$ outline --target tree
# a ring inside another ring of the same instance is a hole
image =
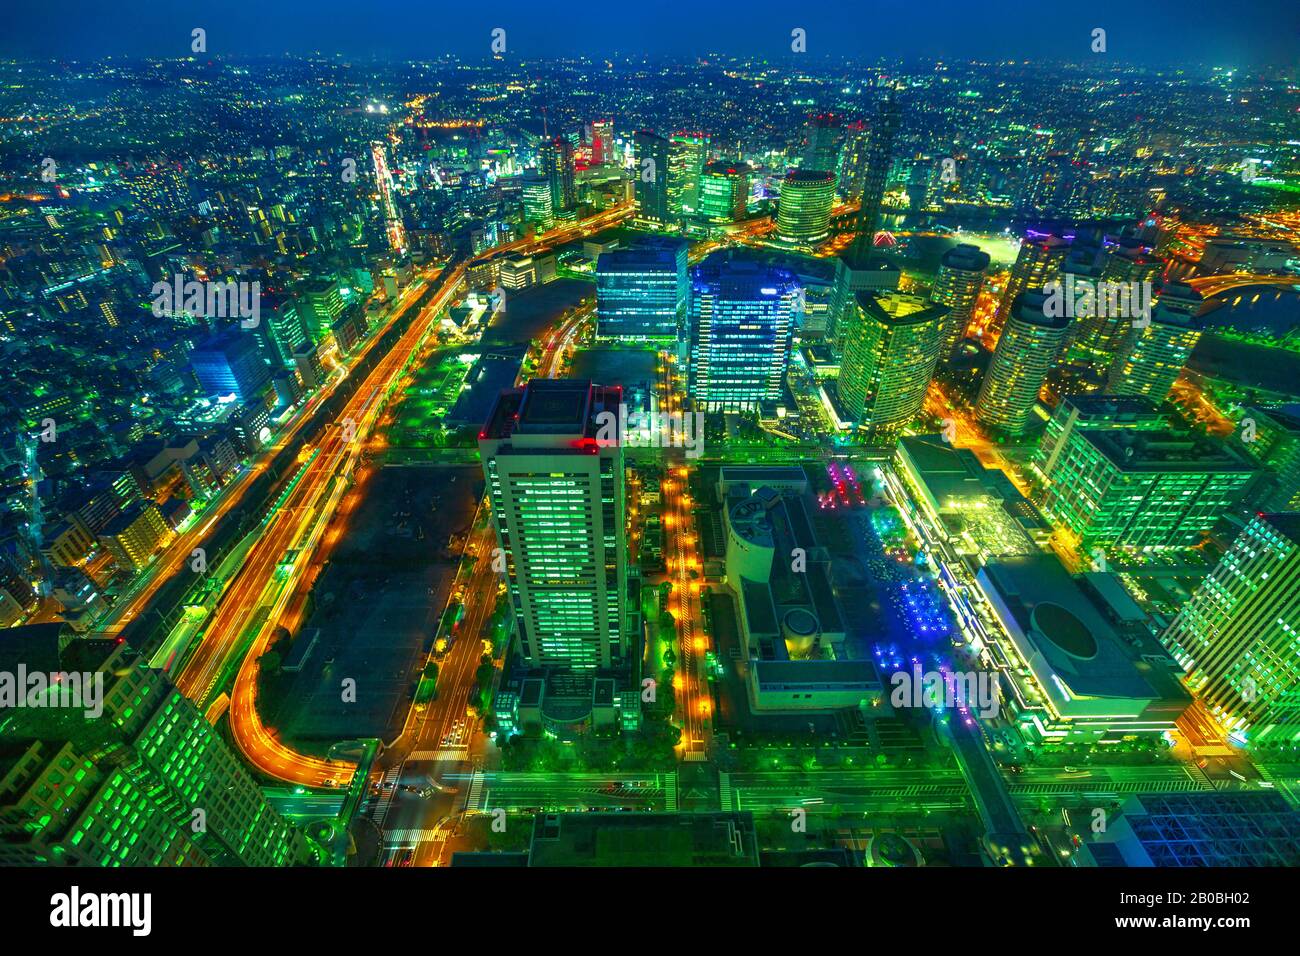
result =
[[[282,658],[278,652],[274,651],[268,651],[259,658],[259,668],[263,674],[273,675],[277,675],[281,672]]]

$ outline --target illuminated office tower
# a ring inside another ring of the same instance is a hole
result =
[[[793,274],[786,270],[716,253],[692,270],[690,311],[691,339],[690,393],[700,406],[709,410],[739,411],[755,409],[760,403],[780,398],[786,368],[796,300],[801,291]]]
[[[270,304],[270,308],[263,307],[263,320],[257,331],[263,338],[269,353],[276,365],[293,366],[295,352],[309,341],[308,329],[300,314],[298,305],[292,300],[281,300]]]
[[[829,113],[820,113],[809,117],[805,142],[800,167],[806,170],[829,172],[835,174],[839,168],[841,147],[844,137],[844,130],[840,116]]]
[[[941,349],[941,360],[949,358],[962,340],[973,316],[990,261],[989,255],[973,245],[961,244],[947,251],[942,258],[932,293],[933,301],[949,309],[944,321]]]
[[[271,807],[232,749],[198,709],[174,687],[162,671],[145,667],[128,645],[105,639],[70,639],[57,624],[11,629],[0,662],[23,661],[29,670],[99,673],[103,679],[103,714],[89,717],[81,707],[15,708],[2,723],[8,756],[0,755],[0,864],[91,866],[167,865],[288,866],[306,863],[306,840]]]
[[[687,271],[687,243],[666,239],[662,242],[644,241],[629,249],[603,253],[598,257],[596,273],[597,313],[597,336],[604,338],[638,340],[677,339],[686,317],[689,290]]]
[[[481,433],[479,444],[497,538],[505,560],[505,572],[523,658],[530,667],[565,668],[582,671],[626,665],[627,566],[624,519],[625,505],[623,448],[600,440],[603,411],[618,417],[622,388],[594,386],[589,381],[534,379],[523,388],[501,392]]]
[[[572,218],[577,206],[575,178],[575,157],[572,143],[565,137],[557,136],[542,146],[538,155],[538,168],[546,178],[550,188],[552,211],[557,220]]]
[[[1017,299],[1026,291],[1037,290],[1057,278],[1070,247],[1067,240],[1055,236],[1032,233],[1030,237],[1023,239],[1007,285],[991,323],[991,330],[996,334],[1001,330]]]
[[[870,139],[868,125],[860,120],[846,126],[840,167],[838,171],[839,191],[845,198],[855,199],[860,197],[864,188]]]
[[[242,329],[230,329],[203,342],[190,353],[190,361],[199,385],[208,397],[218,397],[233,394],[245,402],[264,392],[271,379],[270,372],[262,356],[256,336]]]
[[[634,134],[635,165],[632,170],[635,196],[639,219],[667,225],[672,219],[668,192],[669,176],[669,144],[667,140],[648,130],[641,130]]]
[[[670,203],[674,215],[688,217],[696,215],[699,210],[701,177],[710,152],[710,138],[708,134],[696,132],[679,132],[670,137],[670,168],[669,179]]]
[[[1065,440],[1052,469],[1042,508],[1059,530],[1067,532],[1086,553],[1094,548],[1173,549],[1198,547],[1223,516],[1232,513],[1257,475],[1257,467],[1220,441],[1167,430],[1075,428]]]
[[[1249,503],[1254,509],[1266,511],[1300,511],[1300,417],[1283,409],[1247,407],[1234,434],[1235,445],[1249,457],[1267,469],[1267,473],[1252,493]]]
[[[596,166],[608,165],[614,161],[614,136],[612,119],[601,119],[591,122],[591,165]]]
[[[1128,331],[1110,367],[1108,391],[1121,395],[1141,395],[1158,404],[1166,399],[1204,331],[1204,323],[1198,316],[1200,296],[1189,286],[1166,288],[1153,310],[1148,325],[1134,324]]]
[[[342,314],[344,307],[340,284],[336,280],[326,279],[317,279],[303,284],[298,291],[298,300],[301,315],[313,342],[318,344],[327,337],[333,324]]]
[[[982,383],[975,410],[977,418],[986,425],[1008,435],[1022,435],[1034,420],[1034,410],[1039,391],[1060,354],[1071,321],[1066,316],[1046,316],[1044,306],[1045,296],[1040,292],[1025,292],[1018,300],[1008,316]]]
[[[744,163],[737,163],[718,159],[706,166],[700,180],[698,216],[712,223],[730,223],[739,221],[745,217],[749,188],[749,166]]]
[[[835,191],[835,175],[831,172],[814,170],[796,169],[788,172],[784,178],[780,192],[777,226],[778,237],[785,242],[816,245],[828,236]]]
[[[869,438],[886,441],[896,438],[903,427],[912,421],[924,405],[925,395],[939,359],[946,308],[926,301],[920,296],[897,293],[858,292],[847,314],[845,343],[838,382],[839,395],[844,412]]]
[[[1256,514],[1194,593],[1160,639],[1187,673],[1189,688],[1225,728],[1254,742],[1293,742],[1300,729],[1300,513]]]
[[[1153,296],[1144,292],[1141,298],[1137,294],[1144,285],[1148,291],[1158,286],[1160,273],[1164,266],[1163,260],[1144,254],[1140,248],[1121,247],[1098,256],[1098,276],[1086,274],[1082,277],[1089,282],[1093,300],[1085,313],[1080,315],[1075,336],[1077,354],[1101,371],[1113,368],[1115,354],[1122,348],[1134,328],[1140,328],[1149,315],[1137,316],[1132,308],[1123,308],[1124,301],[1152,303]],[[1074,271],[1071,265],[1074,255],[1072,250],[1063,271],[1068,274]]]
[[[894,142],[901,122],[901,113],[891,88],[878,107],[876,116],[870,127],[862,177],[863,183],[856,229],[858,234],[847,258],[855,268],[863,268],[869,261],[872,254],[874,236],[880,227],[882,206],[892,160]]]
[[[1151,401],[1143,397],[1100,395],[1073,395],[1064,397],[1047,422],[1030,462],[1049,481],[1060,454],[1075,429],[1098,429],[1159,431],[1168,428],[1168,420]]]
[[[523,177],[522,198],[524,220],[536,225],[537,231],[543,232],[554,227],[555,220],[550,182],[544,175],[531,171]]]

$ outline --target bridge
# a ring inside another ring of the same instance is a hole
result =
[[[1189,279],[1186,284],[1195,289],[1206,299],[1235,289],[1253,286],[1270,286],[1300,291],[1300,276],[1285,276],[1258,274],[1233,273],[1229,274],[1202,276]]]

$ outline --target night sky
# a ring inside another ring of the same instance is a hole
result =
[[[1106,28],[1108,55],[1121,61],[1165,66],[1295,64],[1300,33],[1300,0],[1098,0],[1070,3],[1053,0],[937,0],[792,3],[772,0],[730,0],[709,3],[653,0],[469,3],[459,0],[219,0],[4,0],[0,55],[92,59],[113,55],[171,58],[188,54],[192,27],[207,29],[209,54],[250,55],[321,52],[406,59],[487,54],[491,28],[507,29],[508,54],[524,58],[621,53],[679,56],[711,52],[788,57],[792,28],[806,29],[809,55],[1062,60],[1096,59],[1090,48],[1092,28]]]

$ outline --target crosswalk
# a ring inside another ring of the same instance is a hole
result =
[[[484,783],[484,775],[480,767],[475,767],[471,779],[465,808],[467,813],[479,811]]]
[[[726,772],[719,772],[719,788],[720,808],[724,813],[734,809],[732,801],[733,798],[730,780],[730,774]]]
[[[1215,789],[1209,782],[1190,778],[1174,778],[1174,779],[1138,781],[1092,781],[1076,783],[1054,783],[1012,784],[1007,788],[1011,796],[1045,795],[1067,793],[1145,793],[1202,791]]]
[[[447,747],[437,750],[423,750],[413,751],[407,758],[411,761],[463,760],[468,754],[468,744],[461,744]]]
[[[675,772],[669,772],[664,775],[664,782],[663,786],[665,797],[665,812],[675,813],[678,809],[677,776]]]
[[[371,816],[373,821],[381,828],[391,805],[401,771],[401,765],[390,768],[385,774],[381,786],[380,795],[372,810]]]
[[[707,762],[708,756],[706,752],[702,751],[689,751],[684,754],[683,760],[686,762]]]
[[[386,847],[412,847],[425,842],[445,842],[448,835],[447,831],[437,828],[420,829],[410,828],[385,831],[384,838]]]

